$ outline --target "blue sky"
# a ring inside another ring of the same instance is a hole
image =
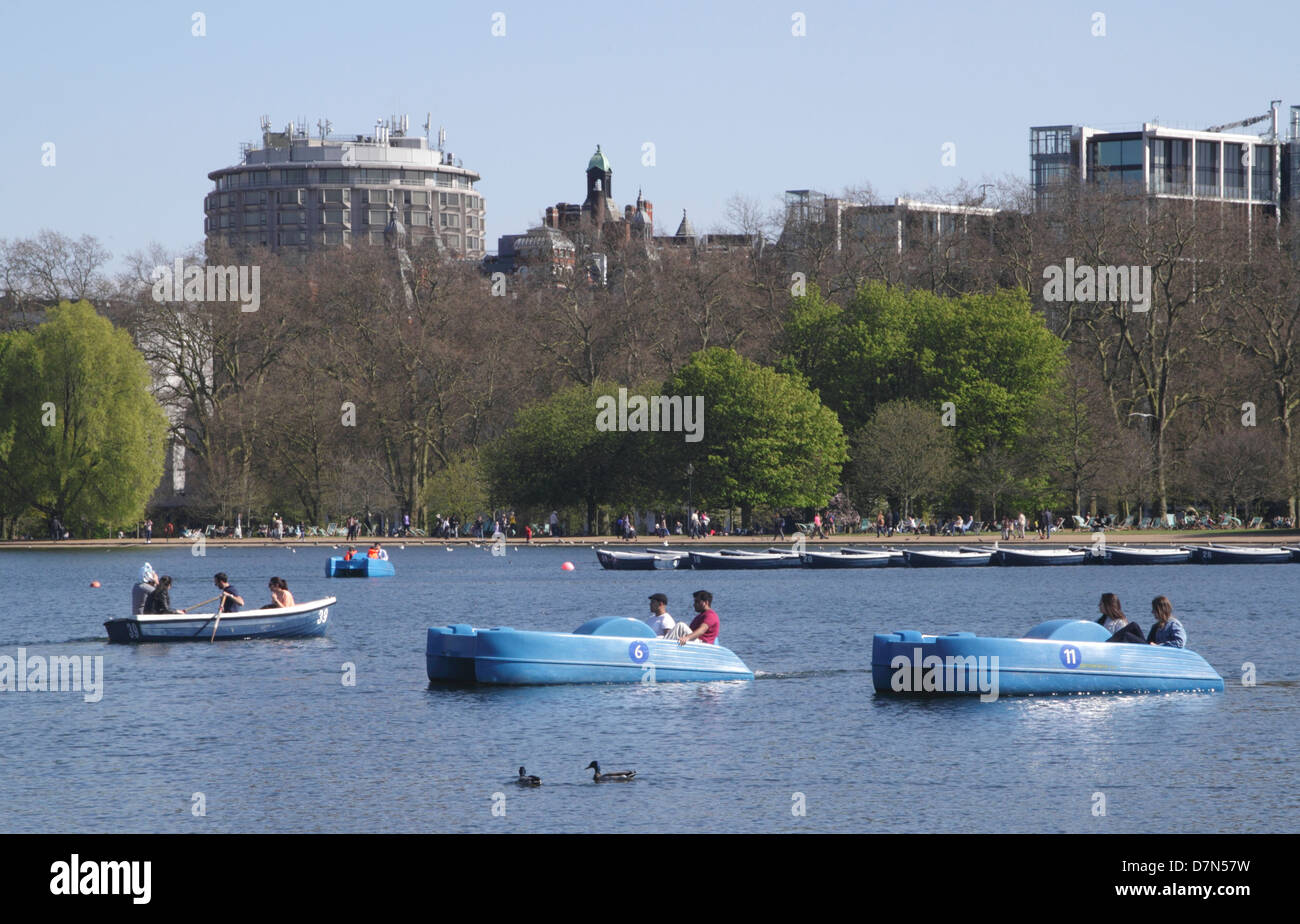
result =
[[[1070,123],[1119,128],[1158,118],[1166,124],[1200,128],[1264,112],[1273,97],[1300,104],[1296,62],[1285,46],[1300,20],[1295,2],[1222,3],[924,2],[885,4],[818,2],[477,2],[392,4],[187,1],[129,4],[7,4],[0,13],[3,134],[0,138],[0,238],[27,237],[45,226],[71,235],[96,234],[117,257],[155,242],[176,250],[200,242],[208,171],[237,162],[239,142],[258,138],[258,118],[266,113],[277,130],[290,120],[329,118],[337,132],[370,132],[376,117],[407,113],[415,131],[428,113],[448,131],[448,148],[482,175],[489,241],[532,225],[548,203],[583,200],[585,163],[598,142],[614,164],[614,198],[624,205],[642,188],[655,205],[658,232],[672,232],[685,207],[699,232],[723,224],[726,199],[736,192],[772,203],[787,188],[839,189],[868,182],[884,197],[1028,173],[1028,128],[1036,124]],[[44,143],[55,142],[56,166],[41,166]],[[956,144],[956,165],[940,164],[944,142]],[[195,10],[206,16],[206,36],[191,35]],[[490,34],[495,12],[505,13],[505,37]],[[644,142],[655,144],[656,165],[640,164]],[[792,36],[793,14],[805,14],[806,36]],[[1105,14],[1105,37],[1094,36],[1094,11]]]

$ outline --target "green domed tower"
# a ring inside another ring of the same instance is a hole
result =
[[[587,166],[587,196],[582,208],[598,226],[607,221],[617,221],[619,217],[612,198],[612,166],[598,145]]]

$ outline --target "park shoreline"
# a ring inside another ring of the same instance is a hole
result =
[[[1111,545],[1180,545],[1195,544],[1272,545],[1300,543],[1300,530],[1186,530],[1106,531],[1104,541]],[[520,537],[507,538],[507,545],[564,548],[609,546],[617,548],[639,548],[670,547],[707,549],[723,547],[793,545],[791,537],[778,541],[770,534],[751,536],[714,536],[697,539],[674,535],[666,540],[652,536],[625,541],[613,536],[535,537],[529,542]],[[879,547],[915,545],[953,545],[990,546],[1003,542],[998,534],[956,537],[900,534],[877,538],[874,533],[834,534],[824,539],[805,538],[806,545],[820,548],[846,546]],[[0,540],[0,551],[76,549],[124,549],[183,548],[195,546],[196,540],[177,538],[133,539]],[[259,548],[282,546],[340,549],[350,545],[364,550],[373,538],[361,538],[350,543],[337,537],[311,537],[278,539],[221,537],[204,539],[204,549]],[[437,546],[450,547],[489,547],[493,539],[414,537],[395,537],[380,541],[390,548]],[[1006,541],[1010,545],[1093,546],[1099,533],[1063,530],[1045,541],[1034,535]]]

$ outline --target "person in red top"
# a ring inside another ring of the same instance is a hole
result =
[[[693,593],[694,603],[694,608],[697,614],[690,624],[691,634],[679,638],[679,644],[683,645],[692,640],[698,639],[706,643],[715,644],[720,628],[720,622],[717,613],[711,608],[712,594],[706,590],[700,590]]]
[[[355,548],[350,547],[345,553],[343,560],[347,561],[351,561],[355,557],[357,553]]]

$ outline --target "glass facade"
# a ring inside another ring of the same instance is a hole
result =
[[[1143,145],[1140,135],[1113,139],[1088,141],[1088,175],[1101,185],[1111,185],[1115,184],[1141,186],[1143,179]]]
[[[1225,143],[1223,152],[1224,160],[1224,197],[1229,198],[1245,198],[1247,170],[1244,163],[1246,145],[1234,143]]]
[[[1273,158],[1271,149],[1264,146],[1257,146],[1252,149],[1251,160],[1252,198],[1266,201],[1271,199],[1273,192]]]
[[[1191,195],[1190,176],[1190,142],[1185,139],[1154,138],[1150,140],[1151,191],[1158,194]]]
[[[1219,195],[1219,143],[1210,141],[1196,141],[1195,146],[1196,172],[1196,195],[1201,196],[1208,196],[1215,197]]]

